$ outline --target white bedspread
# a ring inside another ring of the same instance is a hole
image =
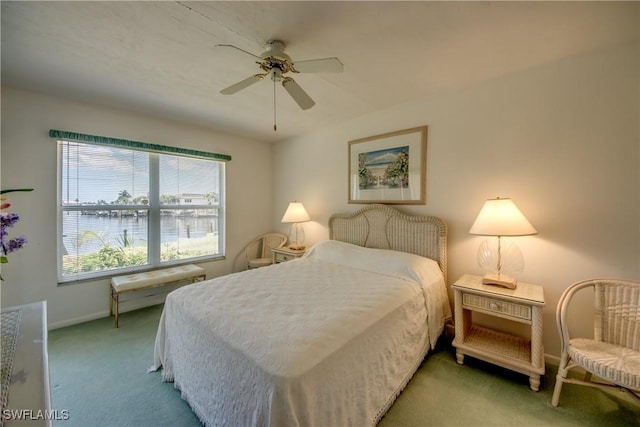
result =
[[[414,373],[430,346],[434,345],[443,328],[444,320],[450,313],[443,279],[428,266],[408,268],[389,251],[364,252],[355,256],[359,263],[339,254],[342,249],[351,253],[351,248],[332,243],[312,250],[302,259],[222,277],[181,288],[168,295],[157,333],[153,369],[163,368],[163,380],[174,382],[200,419],[209,426],[363,426],[376,424]],[[382,258],[392,264],[385,273]],[[429,281],[420,284],[416,279]]]

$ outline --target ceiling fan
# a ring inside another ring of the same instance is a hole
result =
[[[274,84],[274,121],[275,123],[275,84],[279,81],[302,110],[307,110],[315,105],[315,101],[296,83],[294,79],[285,74],[290,73],[317,73],[321,72],[338,73],[343,71],[343,65],[339,59],[335,57],[294,62],[284,51],[285,47],[284,43],[278,40],[273,40],[268,42],[266,51],[258,56],[232,45],[224,44],[216,45],[220,47],[230,47],[250,55],[258,59],[257,63],[263,72],[249,77],[220,91],[221,94],[230,95],[248,87],[253,84],[259,82],[269,75]],[[276,126],[274,122],[274,130],[276,130]]]

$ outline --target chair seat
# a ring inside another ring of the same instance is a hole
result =
[[[640,352],[629,348],[616,345],[583,338],[577,338],[569,340],[569,345],[567,350],[570,357],[574,362],[596,375],[604,379],[627,388],[635,390],[640,389]]]
[[[257,258],[253,259],[250,259],[248,263],[250,269],[262,267],[273,264],[272,263],[272,258]]]

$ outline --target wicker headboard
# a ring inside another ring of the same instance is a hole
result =
[[[416,254],[437,261],[444,275],[445,284],[447,280],[447,227],[444,221],[437,217],[425,216],[413,216],[405,214],[394,208],[380,204],[370,204],[355,212],[346,214],[335,214],[329,218],[330,239],[342,241],[364,247],[383,249],[388,249]]]

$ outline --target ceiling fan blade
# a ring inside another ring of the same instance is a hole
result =
[[[303,73],[314,73],[318,72],[335,73],[339,73],[343,72],[343,65],[338,58],[332,57],[333,58],[316,59],[312,60],[298,61],[293,64],[296,71]]]
[[[289,94],[296,102],[300,107],[303,110],[309,109],[315,105],[315,101],[311,98],[309,96],[293,79],[289,78],[285,78],[282,83],[285,88]]]
[[[235,84],[228,87],[220,91],[221,94],[228,95],[233,94],[241,90],[246,88],[251,85],[260,81],[265,77],[265,74],[256,74]]]
[[[258,59],[258,60],[262,60],[263,59],[259,56],[255,55],[252,53],[240,48],[233,45],[227,44],[216,44],[215,47],[225,47],[232,48],[244,53],[252,56]]]

